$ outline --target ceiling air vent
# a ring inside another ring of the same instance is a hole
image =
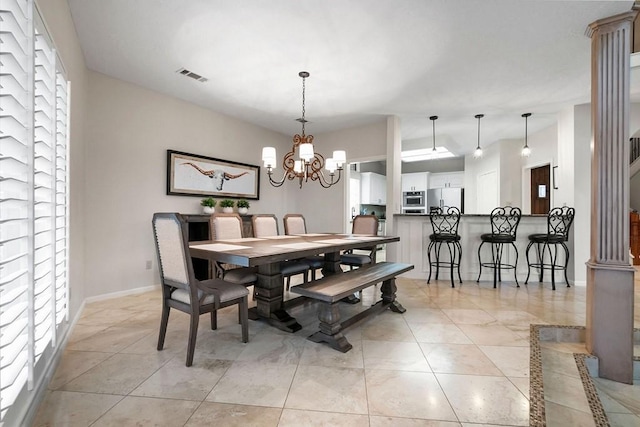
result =
[[[204,82],[208,81],[208,79],[202,76],[184,68],[180,68],[180,69],[176,71],[178,73],[196,80],[200,82]]]

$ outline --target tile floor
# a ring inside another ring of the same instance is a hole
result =
[[[242,344],[235,308],[228,308],[219,313],[219,330],[210,331],[207,316],[202,316],[193,367],[185,368],[188,316],[177,311],[171,313],[164,351],[155,350],[160,312],[160,291],[88,304],[75,328],[33,426],[335,426],[526,426],[529,422],[529,324],[585,325],[585,287],[551,289],[534,283],[520,288],[506,281],[496,290],[488,283],[466,282],[452,290],[446,280],[427,285],[425,280],[398,279],[398,298],[407,310],[403,315],[387,311],[349,330],[347,336],[354,349],[344,354],[305,338],[317,329],[314,303],[307,303],[289,311],[304,327],[294,334],[279,331],[261,322],[250,322],[250,343]],[[619,425],[637,421],[631,408],[640,405],[640,393],[636,386],[633,393],[622,392],[626,405],[618,409]],[[378,290],[371,288],[364,295],[362,305],[369,306]],[[561,399],[549,403],[549,412],[567,403]],[[345,313],[363,308],[344,304]],[[636,325],[640,324],[640,310],[636,309]],[[620,393],[613,385],[607,385],[613,394]],[[562,374],[571,379],[576,375],[573,371]]]

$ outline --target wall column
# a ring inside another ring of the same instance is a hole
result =
[[[633,379],[634,270],[629,264],[629,110],[631,31],[636,12],[632,11],[594,22],[587,28],[587,34],[592,40],[591,106],[593,135],[591,199],[591,248],[590,259],[587,264],[587,349],[599,358],[599,377],[631,384]]]

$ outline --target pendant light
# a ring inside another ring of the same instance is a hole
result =
[[[525,118],[525,143],[522,150],[521,155],[524,157],[529,157],[531,151],[528,145],[528,128],[527,126],[528,122],[528,118],[533,114],[531,113],[525,113],[521,116]]]
[[[428,118],[432,121],[433,137],[433,146],[432,150],[434,154],[434,156],[436,151],[435,136],[435,122],[438,118],[438,116],[431,116]]]
[[[473,155],[475,159],[476,158],[481,158],[483,154],[483,151],[480,145],[480,119],[484,117],[484,114],[478,114],[474,116],[478,121],[478,127],[477,125],[478,133],[478,140],[476,149]]]

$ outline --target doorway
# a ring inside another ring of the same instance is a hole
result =
[[[550,195],[551,191],[550,184],[550,164],[544,166],[533,168],[531,170],[531,188],[530,192],[531,214],[548,214],[550,207]]]

